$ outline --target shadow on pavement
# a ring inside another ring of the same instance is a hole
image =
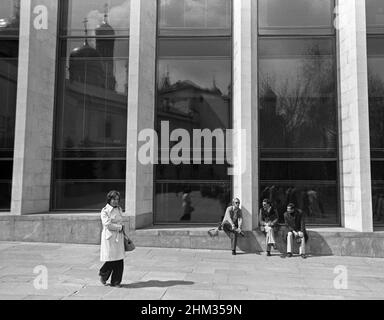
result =
[[[131,289],[147,288],[154,287],[161,287],[159,288],[165,287],[169,287],[181,285],[192,285],[195,283],[191,281],[166,281],[152,280],[148,280],[150,281],[143,282],[139,282],[130,284],[126,284],[122,285],[122,288]]]

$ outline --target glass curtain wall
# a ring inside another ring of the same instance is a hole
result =
[[[333,23],[334,0],[258,0],[259,30],[258,50],[259,72],[259,110],[260,204],[263,199],[269,199],[278,211],[281,223],[288,203],[293,203],[305,213],[307,223],[314,225],[340,225],[338,175],[338,149],[336,49],[336,38]]]
[[[372,192],[373,220],[375,226],[384,226],[384,2],[381,0],[366,0],[367,26],[368,37],[367,37],[368,71],[369,111],[370,119],[370,136],[371,158]]]
[[[124,200],[125,188],[128,78],[130,0],[62,0],[60,4],[60,43],[55,118],[52,210],[98,210],[105,205],[105,197],[108,191],[117,190],[121,192],[121,199]]]
[[[9,211],[11,204],[12,174],[14,146],[15,120],[18,70],[19,33],[20,0],[2,0],[0,3],[0,211]]]
[[[232,49],[232,0],[158,0],[157,77],[156,126],[159,136],[163,134],[169,136],[166,131],[168,126],[170,134],[180,128],[186,134],[188,150],[184,149],[183,160],[180,164],[172,160],[172,149],[181,142],[181,138],[170,143],[169,149],[162,147],[159,153],[160,159],[155,171],[155,201],[154,205],[155,223],[214,223],[219,222],[231,197],[231,180],[227,173],[228,166],[217,161],[220,145],[213,139],[211,156],[199,151],[202,160],[201,164],[192,159],[197,150],[192,147],[193,131],[207,129],[212,132],[217,129],[224,131],[231,127]],[[201,148],[208,147],[201,139]]]

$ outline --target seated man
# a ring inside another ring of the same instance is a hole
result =
[[[300,248],[299,253],[304,260],[306,258],[305,247],[308,237],[305,227],[305,223],[303,214],[301,210],[295,208],[294,204],[290,203],[287,207],[287,212],[284,213],[284,218],[287,230],[288,231],[287,236],[287,256],[292,258],[292,248],[293,238],[300,243]]]
[[[264,199],[262,203],[262,207],[259,213],[259,224],[261,231],[263,231],[266,236],[266,246],[267,256],[271,256],[271,249],[272,247],[276,248],[275,237],[274,233],[278,228],[278,214],[275,208],[272,207],[271,203],[268,199]]]
[[[230,238],[231,239],[231,243],[232,255],[236,255],[237,238],[239,234],[244,237],[244,234],[241,229],[243,219],[242,212],[240,208],[240,201],[238,198],[234,198],[232,204],[232,205],[227,208],[224,218],[219,229],[223,229]]]

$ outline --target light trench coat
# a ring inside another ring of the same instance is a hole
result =
[[[101,235],[101,241],[100,260],[103,262],[112,261],[116,261],[124,259],[125,255],[124,244],[124,237],[122,232],[118,232],[122,229],[122,211],[120,207],[114,208],[108,204],[101,210],[101,218],[103,229]]]

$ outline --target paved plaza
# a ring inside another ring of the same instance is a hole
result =
[[[317,257],[309,257],[305,260],[297,257],[283,259],[277,254],[271,257],[255,254],[240,254],[232,256],[230,251],[149,248],[139,248],[126,255],[123,288],[104,287],[99,283],[98,270],[101,265],[99,261],[99,246],[37,243],[0,242],[0,299],[25,299],[29,300],[58,299],[157,300],[201,300],[310,299],[384,299],[384,259],[327,256]],[[44,288],[43,276],[45,271],[41,270],[46,270],[48,275],[47,288]]]

